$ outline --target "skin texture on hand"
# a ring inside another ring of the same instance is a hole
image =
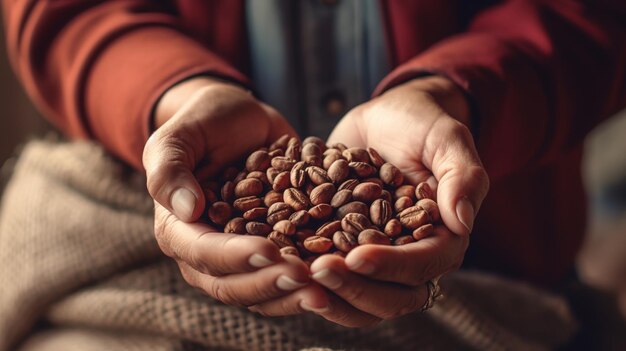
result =
[[[309,269],[298,257],[282,257],[277,247],[265,238],[222,233],[208,225],[196,221],[205,210],[205,201],[200,181],[216,175],[220,169],[257,148],[268,144],[284,134],[296,135],[281,115],[275,110],[259,102],[244,89],[227,83],[206,78],[195,78],[173,87],[162,97],[155,112],[155,125],[157,129],[145,145],[143,161],[146,170],[148,190],[155,201],[155,236],[160,247],[165,254],[175,259],[185,280],[210,296],[225,303],[240,306],[250,306],[271,301],[290,300],[294,313],[302,312],[301,301],[307,306],[326,305],[327,294],[316,284],[310,284]]]
[[[311,265],[312,279],[332,292],[328,307],[316,313],[329,320],[347,326],[355,327],[366,326],[421,309],[428,296],[425,282],[460,267],[467,247],[474,219],[488,190],[489,182],[476,151],[472,137],[467,127],[468,109],[464,96],[453,83],[441,77],[427,77],[408,82],[391,90],[376,98],[353,109],[342,119],[329,138],[329,145],[340,141],[348,146],[373,147],[389,162],[395,165],[414,183],[426,181],[435,189],[444,225],[436,227],[434,235],[414,243],[401,246],[364,245],[353,250],[344,258],[331,255],[322,256]]]

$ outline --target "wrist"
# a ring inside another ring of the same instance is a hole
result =
[[[169,88],[161,97],[157,102],[155,106],[152,118],[152,131],[156,130],[171,118],[195,93],[203,89],[211,87],[222,87],[231,89],[235,88],[240,89],[242,93],[249,93],[245,89],[240,86],[218,78],[203,76],[198,76],[180,82]]]
[[[425,93],[431,98],[450,116],[470,127],[470,105],[467,97],[464,91],[455,83],[449,79],[442,76],[435,75],[417,78],[406,82],[394,88],[389,90],[389,92],[396,89],[407,89],[411,91]]]

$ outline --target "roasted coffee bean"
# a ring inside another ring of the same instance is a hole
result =
[[[350,190],[354,190],[354,189],[359,183],[360,182],[356,179],[349,179],[340,184],[339,188],[338,186],[338,191],[344,190],[345,189]]]
[[[289,236],[284,234],[277,231],[271,231],[267,237],[270,241],[272,241],[275,245],[281,249],[287,247],[293,247],[295,250],[295,246],[293,242]]]
[[[343,151],[342,154],[347,161],[350,162],[359,162],[368,163],[369,161],[369,156],[368,152],[364,149],[356,147],[352,147]]]
[[[280,157],[276,157],[271,160],[271,166],[276,169],[282,172],[283,171],[290,171],[297,161],[288,157],[284,156],[278,156]]]
[[[289,141],[291,137],[290,135],[286,134],[285,134],[270,145],[269,150],[271,151],[277,149],[281,149],[285,150]]]
[[[357,235],[364,230],[372,227],[372,223],[370,221],[367,216],[359,213],[347,213],[341,221],[341,226],[344,231],[352,234]]]
[[[221,201],[217,201],[210,206],[208,210],[208,217],[213,223],[224,226],[231,218],[232,212],[232,208],[228,203]]]
[[[276,149],[268,152],[271,158],[273,158],[279,156],[284,156],[284,152],[285,153],[283,149]]]
[[[408,235],[404,235],[404,236],[397,237],[393,242],[393,244],[398,246],[412,243],[416,241],[412,236]]]
[[[328,148],[323,152],[323,156],[328,156],[333,155],[340,156],[340,158],[343,158],[342,153],[340,150],[333,148]]]
[[[338,184],[344,181],[349,175],[350,169],[349,165],[347,161],[343,159],[336,159],[328,168],[328,176],[334,184]]]
[[[254,221],[253,221],[246,223],[246,230],[249,234],[253,235],[264,236],[268,235],[272,230],[272,228],[266,223]]]
[[[300,255],[296,247],[294,246],[283,246],[285,247],[281,247],[280,250],[281,255],[293,255],[299,257]]]
[[[307,145],[308,144],[313,144],[317,145],[320,150],[320,153],[323,153],[327,148],[325,143],[321,138],[314,136],[310,136],[306,138],[305,138],[302,143],[303,147]]]
[[[415,187],[412,185],[410,185],[406,184],[408,185],[403,185],[397,188],[394,193],[396,199],[402,197],[402,196],[406,196],[412,199],[413,200],[415,200]]]
[[[370,147],[367,149],[370,161],[371,164],[378,168],[380,168],[385,162],[384,160],[377,151],[373,148]]]
[[[412,231],[412,237],[416,240],[420,240],[427,237],[432,235],[434,231],[434,229],[433,225],[429,223],[421,226]]]
[[[333,212],[333,208],[328,204],[321,203],[323,204],[319,204],[312,207],[308,210],[310,217],[315,219],[318,220],[323,220],[331,217]]]
[[[365,203],[356,201],[352,201],[338,208],[336,212],[336,217],[339,219],[343,219],[347,214],[352,213],[358,213],[362,214],[366,216],[369,215],[369,208]]]
[[[268,211],[268,208],[264,207],[257,207],[249,210],[244,213],[243,214],[243,218],[247,220],[252,221],[266,220],[267,215]]]
[[[297,211],[307,209],[310,207],[310,202],[308,196],[300,190],[296,188],[288,188],[283,194],[284,199],[286,204],[288,204],[292,208]]]
[[[399,213],[408,208],[414,205],[413,201],[410,197],[406,196],[401,196],[395,201],[394,206],[396,213]]]
[[[263,183],[259,179],[253,178],[244,179],[237,183],[234,190],[236,199],[237,198],[252,196],[256,196],[260,195],[263,191]]]
[[[268,208],[275,203],[279,202],[283,202],[283,195],[281,192],[273,191],[275,190],[271,190],[264,196],[263,201],[266,207],[268,207]]]
[[[352,171],[360,178],[366,178],[376,174],[377,171],[376,168],[368,163],[364,162],[349,162],[349,166]]]
[[[413,206],[406,209],[399,214],[398,218],[404,227],[412,230],[417,228],[427,223],[429,219],[427,212],[420,207],[416,206]]]
[[[247,232],[245,227],[246,223],[245,219],[240,217],[236,217],[234,218],[233,218],[225,224],[224,231],[225,233],[246,234]]]
[[[441,219],[440,214],[440,212],[438,206],[436,202],[428,198],[424,198],[426,199],[419,200],[416,205],[418,207],[423,209],[428,213],[430,221],[433,222],[437,222]]]
[[[324,203],[329,205],[336,191],[335,186],[331,183],[323,183],[314,188],[311,192],[310,196],[310,200],[313,205],[316,205]]]
[[[336,248],[341,251],[347,253],[354,249],[358,244],[356,237],[352,234],[344,231],[336,231],[333,235],[333,242]]]
[[[376,199],[370,207],[370,218],[373,224],[380,228],[384,228],[387,222],[391,219],[393,215],[393,211],[391,205],[388,201],[381,199]]]
[[[382,181],[386,184],[395,187],[402,185],[404,181],[404,177],[402,173],[398,168],[393,165],[389,163],[384,163],[380,168],[379,174]]]
[[[344,189],[335,193],[330,203],[333,208],[338,208],[346,204],[351,201],[352,201],[352,193],[353,191],[348,189]]]
[[[305,156],[301,159],[309,166],[322,167],[323,163],[323,161],[321,157],[313,155],[307,155],[309,156]]]
[[[324,156],[323,155],[322,165],[324,169],[329,170],[333,163],[338,160],[344,160],[340,152],[339,154],[331,154]],[[330,150],[339,152],[338,150],[334,149],[328,149]]]
[[[312,236],[304,240],[303,244],[305,248],[309,251],[313,253],[321,254],[325,253],[329,251],[333,245],[333,241],[328,238],[317,236]]]
[[[298,161],[300,160],[302,149],[300,142],[297,138],[293,137],[294,138],[291,138],[288,144],[287,148],[285,152],[285,157],[287,157],[293,160]]]
[[[417,200],[428,199],[434,199],[434,193],[429,184],[425,182],[420,182],[417,186],[415,190],[415,193]]]
[[[231,202],[234,200],[235,196],[235,183],[232,181],[226,181],[222,187],[221,190],[221,199],[226,202]]]
[[[237,174],[233,181],[236,185],[237,184],[243,180],[246,179],[247,175],[247,173],[246,171],[242,171]]]
[[[391,238],[399,236],[402,232],[402,225],[399,220],[394,218],[388,221],[384,228],[384,233]]]
[[[296,231],[296,226],[289,220],[281,220],[274,224],[273,229],[275,231],[277,231],[285,235],[294,235]]]
[[[300,161],[294,165],[290,172],[290,182],[293,188],[297,188],[301,187],[305,184],[306,180],[306,171],[307,165],[304,161]]]
[[[384,184],[380,178],[372,177],[368,178],[366,178],[361,181],[361,183],[364,183],[369,182],[374,183],[378,185],[382,188],[384,187]]]
[[[249,172],[258,171],[263,171],[267,170],[270,166],[271,157],[267,151],[259,150],[252,153],[247,159],[245,164],[246,168]]]
[[[271,184],[268,179],[266,172],[262,171],[253,171],[249,173],[248,173],[246,177],[247,179],[255,178],[259,180],[265,185],[271,185]]]
[[[305,157],[310,156],[322,157],[322,152],[318,145],[314,143],[309,143],[302,146],[302,150],[301,155],[303,161]]]
[[[299,210],[301,211],[294,212],[289,218],[290,221],[297,227],[301,227],[306,226],[310,219],[310,216],[307,210]]]
[[[270,184],[273,184],[274,181],[276,176],[280,173],[282,172],[272,167],[271,167],[267,169],[266,173],[268,180]]]
[[[326,171],[323,168],[315,166],[310,166],[306,168],[306,170],[308,177],[313,184],[318,185],[331,182],[331,180],[328,175]]]
[[[341,230],[342,228],[341,221],[337,220],[329,222],[328,222],[319,227],[315,232],[315,236],[316,235],[328,238],[332,238],[332,235],[337,231]]]
[[[287,189],[291,186],[290,179],[290,172],[285,171],[280,173],[274,178],[274,179],[272,187],[274,191],[281,192]]]
[[[288,219],[294,211],[292,207],[287,204],[283,202],[278,202],[269,207],[267,217],[267,224],[273,225],[281,220]]]
[[[382,192],[382,188],[378,184],[370,182],[364,182],[366,183],[361,183],[356,186],[352,194],[353,200],[360,201],[366,203],[370,203],[376,199],[379,198]]]
[[[242,213],[254,208],[263,206],[263,200],[257,197],[253,196],[248,196],[250,197],[245,197],[237,199],[233,202],[233,207]]]
[[[348,149],[348,148],[345,144],[338,142],[340,143],[336,143],[332,145],[331,146],[331,147],[336,149],[342,152]]]
[[[383,233],[377,230],[373,229],[365,229],[358,234],[358,241],[359,245],[373,244],[384,245],[391,245],[390,238]]]

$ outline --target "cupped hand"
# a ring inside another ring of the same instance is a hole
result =
[[[283,301],[293,307],[284,314],[301,312],[300,301],[311,301],[307,305],[325,304],[326,295],[319,286],[309,285],[309,269],[298,257],[282,257],[277,247],[265,238],[222,233],[210,226],[197,221],[205,209],[205,198],[199,180],[213,176],[223,167],[243,157],[246,153],[270,143],[284,134],[295,134],[284,118],[275,110],[259,102],[244,89],[227,83],[204,78],[196,78],[175,86],[162,97],[156,109],[154,122],[156,130],[145,145],[143,159],[147,177],[147,187],[155,202],[155,235],[160,247],[165,254],[175,259],[185,280],[205,293],[227,304],[243,306],[252,306],[271,301]]]
[[[410,244],[399,246],[366,245],[357,247],[344,258],[328,255],[317,259],[311,267],[313,279],[333,293],[327,308],[318,313],[327,319],[346,326],[364,326],[421,309],[428,297],[425,282],[460,267],[466,250],[475,217],[488,190],[489,181],[476,151],[472,136],[467,127],[468,111],[466,99],[453,83],[442,77],[427,77],[408,82],[390,90],[378,97],[353,109],[342,119],[329,138],[329,144],[340,142],[350,146],[375,148],[385,160],[395,165],[414,183],[426,181],[435,189],[443,225],[436,226],[434,235]]]

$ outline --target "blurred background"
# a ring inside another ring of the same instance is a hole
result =
[[[608,288],[607,277],[621,276],[626,285],[626,211],[626,112],[623,112],[599,126],[588,136],[584,166],[582,170],[589,196],[590,216],[587,242],[579,261],[579,269],[583,277],[600,287]],[[44,136],[50,133],[53,129],[40,115],[30,102],[12,71],[7,58],[3,32],[0,26],[0,163],[2,170],[0,180],[0,196],[4,183],[8,178],[21,145],[30,139]],[[581,319],[585,332],[577,337],[570,346],[579,349],[626,350],[626,324],[620,315],[617,303],[613,295],[581,285],[571,288],[569,297],[577,314]],[[623,307],[626,311],[626,302]]]

